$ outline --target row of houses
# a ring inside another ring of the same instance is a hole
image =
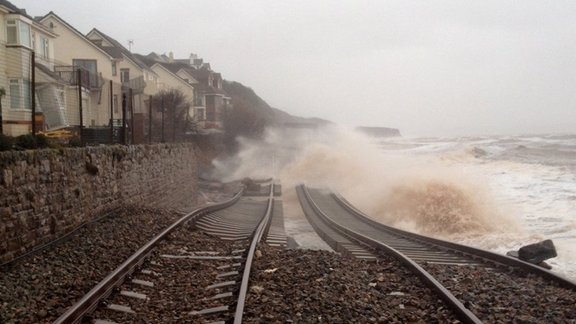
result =
[[[121,104],[128,90],[135,120],[138,115],[147,116],[150,97],[162,91],[177,90],[184,94],[189,108],[187,117],[195,121],[199,129],[222,129],[223,114],[231,108],[230,98],[222,88],[223,80],[221,74],[212,70],[209,64],[192,53],[188,59],[174,59],[172,54],[166,55],[153,53],[142,55],[133,53],[107,34],[95,28],[85,35],[52,11],[42,17],[31,17],[24,10],[5,0],[0,0],[0,88],[5,90],[1,105],[3,134],[15,136],[31,132],[33,120],[42,129],[52,130],[81,125],[88,127],[108,126],[115,120],[122,120]],[[32,119],[33,107],[37,113]],[[77,69],[82,71],[78,77]]]

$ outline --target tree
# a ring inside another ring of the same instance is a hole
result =
[[[152,103],[153,109],[152,122],[153,132],[156,141],[170,142],[177,141],[181,141],[187,133],[194,131],[195,125],[189,113],[191,105],[183,92],[177,89],[169,89],[161,91],[152,97]]]

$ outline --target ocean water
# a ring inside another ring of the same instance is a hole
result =
[[[434,161],[452,170],[456,170],[466,178],[475,179],[482,183],[480,191],[465,192],[465,195],[489,195],[488,205],[482,212],[493,226],[485,231],[467,232],[440,233],[433,231],[428,234],[501,253],[505,253],[509,250],[515,250],[524,245],[546,239],[552,239],[557,249],[558,257],[546,261],[558,272],[572,280],[576,280],[576,135],[531,135],[529,136],[497,136],[454,138],[417,138],[413,139],[401,138],[386,139],[375,142],[384,155],[410,157],[421,160]]]
[[[323,128],[303,130],[269,129],[264,142],[238,139],[242,149],[238,155],[228,160],[214,162],[219,175],[224,181],[246,177],[264,178],[272,176],[281,181],[285,195],[285,219],[287,232],[304,248],[325,248],[302,216],[293,188],[302,183],[339,192],[359,209],[384,224],[501,253],[517,249],[524,245],[552,238],[559,256],[547,261],[561,274],[576,281],[576,135],[496,136],[457,138],[396,138],[374,139],[337,125]]]

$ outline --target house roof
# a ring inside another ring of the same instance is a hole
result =
[[[158,62],[149,68],[154,69],[154,67],[158,67],[164,70],[174,77],[174,78],[179,80],[182,83],[192,88],[195,88],[196,85],[189,84],[189,83],[184,80],[184,79],[177,75],[165,66],[165,64]]]
[[[25,10],[19,8],[10,2],[6,0],[0,0],[0,6],[2,6],[6,8],[11,13],[15,13],[24,15],[30,18],[32,18],[26,14]]]
[[[94,32],[98,34],[103,38],[109,43],[114,46],[106,46],[96,45],[104,50],[110,55],[115,58],[122,58],[123,56],[127,58],[140,68],[144,69],[148,69],[148,65],[140,60],[120,43],[111,37],[107,35],[99,30],[95,28],[86,35],[88,35]]]
[[[34,18],[27,14],[26,10],[24,9],[19,8],[10,2],[6,0],[0,0],[0,7],[4,7],[10,14],[18,14],[23,16],[31,20],[33,27],[35,27],[41,29],[48,34],[54,37],[56,36],[53,32],[41,24]]]
[[[105,51],[95,44],[79,31],[71,25],[67,23],[67,22],[52,11],[49,12],[49,13],[44,16],[40,19],[41,22],[45,20],[50,16],[58,20],[78,36],[97,49],[107,56],[111,59],[113,59],[113,57]]]

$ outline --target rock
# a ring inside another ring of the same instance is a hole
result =
[[[545,240],[540,242],[524,246],[519,249],[518,254],[521,260],[535,264],[538,264],[550,258],[556,257],[557,253],[552,240]]]
[[[518,258],[519,256],[519,255],[518,251],[517,251],[511,250],[513,251],[508,251],[506,254],[506,255],[511,257]]]
[[[552,269],[552,266],[547,263],[543,261],[537,264],[537,265],[543,268],[550,270]]]

